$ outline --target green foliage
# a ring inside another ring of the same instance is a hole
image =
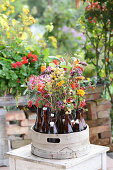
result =
[[[42,16],[44,11],[45,11],[46,6],[47,8],[48,2],[47,0],[31,0],[33,1],[29,0],[28,1],[28,5],[30,6],[31,12],[34,17],[38,17],[38,18]]]
[[[76,10],[75,1],[71,0],[72,1],[68,0],[64,1],[64,0],[59,1],[53,0],[51,1],[51,5],[46,6],[45,10],[43,11],[43,15],[40,17],[39,22],[42,24],[47,25],[51,23],[53,24],[54,28],[52,32],[46,32],[45,36],[46,40],[49,36],[53,36],[56,37],[57,41],[57,48],[55,49],[53,49],[53,47],[50,42],[48,45],[49,45],[51,55],[62,54],[66,53],[73,55],[78,48],[79,47],[81,46],[82,42],[80,38],[78,38],[78,33],[81,27],[79,21],[78,21],[80,17],[84,12],[85,5],[81,4],[81,6],[78,10],[77,8]],[[74,29],[78,31],[74,33],[73,34]]]
[[[90,64],[88,65],[84,68],[84,72],[83,75],[87,78],[95,77],[96,75],[96,71],[94,65]]]
[[[20,86],[25,83],[26,78],[29,78],[30,75],[38,75],[40,72],[41,63],[44,62],[44,56],[47,56],[47,49],[43,49],[43,50],[39,47],[36,49],[32,47],[32,51],[28,50],[28,46],[26,51],[26,46],[23,45],[22,42],[20,44],[20,40],[18,43],[18,39],[15,39],[9,46],[5,46],[3,49],[2,45],[0,46],[2,49],[0,55],[0,83],[1,95],[5,90],[5,92],[15,94],[18,92],[18,93],[22,93],[24,90],[25,89]],[[18,61],[22,62],[22,57],[27,56],[30,51],[38,56],[38,60],[37,62],[23,65],[22,66],[21,68],[14,68],[12,67],[12,63],[16,63]],[[4,56],[5,53],[5,58]]]
[[[84,33],[86,36],[86,41],[84,49],[85,51],[85,58],[89,64],[90,63],[93,64],[96,69],[97,75],[97,77],[101,79],[104,78],[104,84],[106,85],[106,89],[107,88],[112,101],[113,101],[113,95],[111,89],[110,91],[110,86],[112,86],[113,84],[113,80],[112,76],[113,68],[113,43],[112,33],[113,27],[113,19],[112,15],[113,7],[113,2],[111,1],[106,1],[108,0],[101,1],[99,0],[98,2],[94,0],[93,2],[86,7],[85,15],[81,17],[81,22],[83,26],[82,28],[83,28]]]
[[[46,44],[42,38],[39,42],[34,42],[34,40],[32,34],[30,30],[30,25],[32,25],[35,21],[35,20],[30,14],[28,9],[24,8],[20,14],[17,20],[13,18],[13,14],[15,14],[15,9],[13,5],[14,0],[8,1],[10,0],[6,0],[2,2],[0,2],[0,53],[0,95],[5,94],[3,93],[19,94],[23,92],[24,90],[25,89],[20,86],[24,84],[28,77],[33,74],[38,75],[40,71],[40,67],[42,62],[44,62],[44,58],[48,56],[49,55],[49,51]],[[24,64],[20,67],[14,68],[12,67],[12,63],[21,62],[23,57],[28,55],[29,52],[38,56],[38,61],[32,63]],[[14,2],[17,3],[18,1]]]

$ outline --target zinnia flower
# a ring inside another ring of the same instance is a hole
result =
[[[56,65],[58,65],[58,60],[56,59],[57,60],[53,60],[53,63]]]
[[[85,95],[85,91],[81,89],[79,89],[78,91],[77,89],[77,94],[83,97]]]
[[[86,78],[83,76],[79,76],[74,78],[77,80],[84,80]]]
[[[74,91],[76,86],[74,83],[73,84],[72,82],[71,86]]]
[[[39,82],[38,87],[38,91],[42,92],[45,87],[44,84],[40,84]]]
[[[56,85],[61,86],[66,82],[63,80],[61,81]]]

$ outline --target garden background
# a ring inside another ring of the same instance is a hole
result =
[[[62,56],[69,60],[73,57],[79,58],[83,61],[87,61],[88,65],[85,69],[84,75],[89,82],[90,78],[96,84],[104,84],[104,91],[102,95],[105,99],[109,99],[113,105],[113,16],[113,4],[112,0],[106,0],[87,2],[80,2],[76,0],[59,0],[61,1],[53,0],[41,0],[43,1],[35,0],[14,0],[1,0],[0,3],[0,96],[9,95],[14,95],[18,99],[23,93],[25,89],[21,86],[26,82],[30,75],[39,74],[42,63],[48,64],[52,59],[58,59]],[[16,107],[8,107],[5,109],[9,110],[16,109]],[[111,109],[112,126],[113,124],[113,109]],[[31,56],[29,64],[26,56]]]

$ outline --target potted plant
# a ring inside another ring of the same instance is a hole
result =
[[[66,61],[63,57],[59,61],[56,59],[46,68],[45,64],[41,68],[41,73],[39,77],[34,75],[30,77],[27,83],[26,93],[28,97],[28,106],[31,108],[34,104],[37,109],[37,116],[35,124],[32,128],[32,153],[39,156],[49,158],[63,159],[67,158],[78,157],[79,155],[83,155],[88,152],[89,142],[89,129],[87,124],[86,126],[83,116],[84,106],[86,105],[84,97],[85,93],[85,88],[84,78],[82,75],[83,71],[83,67],[88,64],[78,61],[80,60],[73,57],[71,62]],[[50,148],[52,143],[56,150],[52,152]],[[90,81],[88,86],[91,86]]]

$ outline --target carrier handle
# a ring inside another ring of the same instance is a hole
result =
[[[52,143],[60,143],[60,139],[58,138],[47,138],[47,142]]]

